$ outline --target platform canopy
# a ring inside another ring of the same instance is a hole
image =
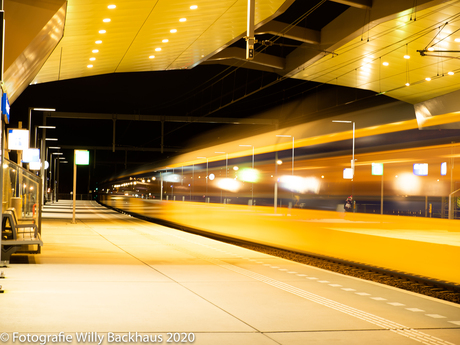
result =
[[[67,0],[5,0],[7,24],[7,52],[13,41],[29,39],[21,31],[27,32],[36,22],[23,15],[38,8],[49,12],[65,10],[65,23],[63,37],[35,75],[28,81],[33,84],[113,73],[191,69],[198,65],[211,64],[223,64],[273,72],[284,78],[292,78],[370,90],[410,103],[418,103],[457,90],[460,79],[460,1],[396,0],[259,0],[255,2],[255,15],[256,53],[253,61],[245,60],[245,44],[248,0],[135,0]],[[8,31],[10,24],[19,15],[22,27]]]

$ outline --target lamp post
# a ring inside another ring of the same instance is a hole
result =
[[[289,138],[292,137],[292,172],[291,172],[293,177],[294,174],[294,150],[295,148],[294,143],[295,139],[294,136],[288,135],[276,135],[276,137],[285,137]]]
[[[208,194],[208,158],[206,157],[196,157],[199,159],[206,159],[206,187],[205,198],[205,202],[207,202]]]
[[[238,145],[241,147],[252,147],[252,168],[254,171],[254,145]],[[252,181],[251,188],[251,206],[255,205],[254,204],[254,192],[253,188],[254,184]]]
[[[30,132],[32,128],[31,126],[32,120],[32,111],[39,111],[46,112],[44,111],[52,112],[56,111],[56,109],[50,108],[38,108],[30,107],[28,108],[29,118],[28,127],[29,133],[29,137],[31,133]],[[36,131],[34,139],[34,140],[36,144]],[[31,140],[30,141],[31,143]]]
[[[337,123],[346,123],[350,124],[351,123],[353,127],[352,142],[352,154],[351,167],[353,175],[353,179],[354,178],[355,162],[355,157],[354,159],[355,151],[355,123],[354,121],[344,120],[332,120],[332,122]]]
[[[225,170],[226,174],[225,176],[227,179],[228,167],[228,153],[224,152],[216,152],[214,153],[221,154],[226,154],[226,166]],[[226,196],[225,194],[224,203],[225,205],[226,203]],[[222,189],[221,191],[221,203],[222,201]]]
[[[52,154],[51,152],[50,163],[50,169],[49,167],[50,173],[51,193],[51,202],[53,203],[55,199],[55,188],[56,170],[56,159],[59,159],[59,157],[54,157],[53,159],[53,155],[63,155],[63,153],[61,152],[53,152]],[[51,149],[51,147],[48,148]]]

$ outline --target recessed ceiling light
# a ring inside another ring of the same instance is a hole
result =
[[[95,41],[96,44],[100,44],[103,42],[100,40]]]
[[[108,9],[115,9],[116,7],[116,5],[111,4],[113,5],[108,5]]]
[[[406,86],[410,86],[410,83],[408,82],[404,85]]]
[[[92,53],[97,53],[100,51],[98,49],[94,49],[93,51],[92,49]]]
[[[457,38],[453,41],[457,42],[460,42],[460,38]]]
[[[149,59],[154,59],[155,57],[156,56],[153,55],[149,56]]]
[[[162,41],[163,43],[167,43],[170,41],[167,39],[163,39]]]
[[[188,19],[184,18],[180,18],[179,20],[180,22],[184,22]]]
[[[87,65],[87,68],[92,68],[94,66],[90,64],[91,65]]]
[[[96,59],[95,57],[92,57],[88,60],[93,61],[97,60]]]
[[[176,33],[177,31],[177,29],[172,29],[171,28],[170,33]]]
[[[446,74],[450,75],[454,75],[454,72],[450,71]]]
[[[427,81],[431,81],[431,78],[428,77],[424,79]]]
[[[193,5],[189,7],[191,8],[189,9],[194,10],[198,8],[198,6],[197,5]]]
[[[388,62],[384,62],[382,63],[384,66],[388,66],[390,64]]]
[[[410,59],[410,56],[408,55],[404,55],[405,60],[406,59]]]
[[[103,22],[107,23],[111,21],[111,19],[109,18],[105,18],[104,20],[103,18]]]
[[[101,34],[105,34],[106,32],[106,30],[99,30],[100,35]]]
[[[155,48],[155,51],[161,51],[162,49],[158,47],[159,48]]]
[[[430,51],[434,51],[434,48],[432,47],[430,47],[426,50]]]

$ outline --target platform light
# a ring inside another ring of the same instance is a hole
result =
[[[353,179],[353,169],[349,168],[345,168],[344,170],[343,168],[343,179]]]
[[[154,49],[156,50],[154,51],[160,51],[163,49],[159,47],[158,47]]]
[[[383,163],[372,163],[372,165],[371,174],[374,175],[380,176],[383,175]]]
[[[406,55],[408,54],[404,55],[404,59],[410,59],[410,55]]]
[[[242,168],[238,175],[239,179],[245,182],[249,182],[253,183],[258,181],[260,179],[258,170],[249,168],[244,168],[243,170]]]
[[[278,165],[282,165],[283,163],[283,161],[281,160],[277,160],[276,163]]]
[[[289,175],[284,175],[279,178],[280,185],[282,189],[283,188],[296,193],[305,193],[309,192],[313,193],[318,194],[320,189],[320,183],[317,178],[311,177],[304,177]]]
[[[427,176],[428,174],[428,164],[426,163],[417,163],[413,164],[413,174],[419,176]]]
[[[177,29],[172,29],[171,28],[170,33],[177,33]]]
[[[106,30],[99,30],[99,34],[105,34],[106,32]]]
[[[442,164],[441,162],[441,175],[444,176],[447,174],[447,162],[443,162]]]
[[[179,21],[182,22],[186,22],[187,19],[185,18],[180,18]]]
[[[223,178],[217,180],[217,184],[218,188],[228,191],[233,192],[237,192],[241,189],[242,185],[242,183],[238,181],[231,178]]]
[[[198,8],[198,6],[197,5],[193,5],[189,7],[191,8],[189,9],[194,10]]]
[[[102,44],[102,40],[98,40],[94,42],[97,44]]]
[[[383,62],[382,65],[385,66],[389,66],[389,63],[387,62]]]
[[[96,59],[95,57],[92,57],[88,60],[93,61],[97,60]]]
[[[116,7],[116,5],[112,4],[110,5],[108,5],[108,9],[115,9]]]
[[[106,23],[111,22],[111,19],[110,18],[106,18],[102,20],[104,21],[102,22]]]
[[[431,79],[432,78],[428,77],[424,79],[427,81],[431,81]]]
[[[450,75],[454,75],[454,72],[452,71],[450,71],[446,74]]]
[[[155,55],[151,55],[150,54],[149,59],[154,59],[155,57]]]
[[[93,48],[92,53],[97,53],[100,51],[98,49],[94,49]]]
[[[162,43],[168,43],[169,41],[169,39],[164,39],[163,38]]]

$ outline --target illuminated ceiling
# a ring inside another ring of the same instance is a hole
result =
[[[68,0],[67,15],[64,37],[33,82],[38,83],[96,75],[120,72],[158,71],[191,68],[223,48],[246,30],[246,14],[247,0],[200,0],[196,1],[184,0],[114,0],[109,2],[105,0]],[[263,22],[275,14],[286,0],[260,0],[254,17],[257,23]]]
[[[39,83],[119,72],[163,71],[177,69],[189,69],[201,64],[224,64],[273,72],[284,78],[293,78],[370,90],[410,103],[418,103],[459,89],[460,67],[460,1],[389,0],[310,0],[256,0],[256,38],[262,37],[256,47],[256,58],[250,62],[244,60],[244,37],[246,33],[246,14],[247,0],[192,1],[178,0],[112,0],[68,0],[64,37],[32,82]],[[305,12],[292,13],[282,19],[283,13],[292,4],[307,4]],[[279,43],[280,36],[291,41],[282,54],[272,53],[274,47],[283,45]],[[437,57],[421,56],[416,50],[433,48]],[[319,18],[326,17],[334,5],[340,9],[335,16],[321,23]],[[449,54],[438,50],[453,50]]]
[[[418,11],[412,9],[395,14],[394,19],[372,22],[367,25],[349,41],[333,50],[334,54],[328,54],[291,77],[296,78],[382,92],[391,97],[411,103],[416,103],[454,91],[459,89],[460,75],[460,1],[450,1]],[[429,49],[435,51],[427,51],[423,57],[417,50]]]

